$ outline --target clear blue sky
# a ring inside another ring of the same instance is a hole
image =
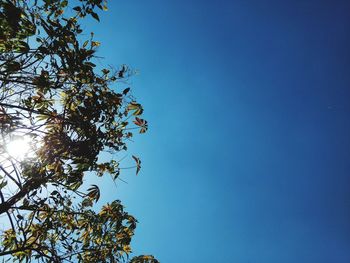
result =
[[[102,43],[98,54],[106,58],[101,63],[117,65],[124,63],[140,70],[140,74],[131,80],[135,95],[144,106],[150,129],[147,135],[137,137],[129,152],[141,157],[143,166],[139,177],[133,174],[121,176],[129,184],[105,184],[104,201],[120,198],[130,212],[140,220],[134,242],[135,253],[150,253],[156,255],[162,263],[232,263],[350,263],[350,42],[350,2],[329,0],[279,1],[246,0],[236,1],[191,1],[129,0],[125,1],[110,1],[109,12],[101,14],[101,23],[91,28]]]

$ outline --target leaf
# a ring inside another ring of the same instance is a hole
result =
[[[29,47],[28,43],[24,41],[19,41],[18,43],[18,47],[17,49],[21,52],[28,52],[30,48]]]
[[[141,168],[141,160],[137,157],[133,155],[132,154],[132,158],[135,160],[136,164],[136,169],[137,167],[136,172],[136,174],[137,176]]]
[[[63,9],[60,9],[56,11],[55,15],[56,17],[61,15],[65,12],[64,11]]]
[[[125,65],[123,65],[122,68],[118,73],[118,78],[124,78],[124,73],[126,72],[127,68],[126,69]]]
[[[140,133],[144,133],[146,132],[148,128],[148,124],[146,120],[136,117],[134,121],[133,120],[134,124],[135,124],[140,127],[141,127],[140,132]]]
[[[6,186],[7,185],[7,181],[2,181],[0,184],[0,190]]]
[[[126,244],[128,245],[123,245],[123,251],[126,253],[130,253],[132,251],[130,245]]]
[[[81,202],[83,203],[81,203],[83,207],[91,207],[93,204],[92,200],[90,199],[92,198],[86,198]]]
[[[135,257],[129,262],[132,263],[158,263],[160,262],[151,255],[141,255],[136,257]]]
[[[124,94],[122,95],[126,95],[130,90],[129,86],[128,88],[124,89],[122,93]]]
[[[51,192],[51,195],[55,195],[60,196],[59,192],[57,190],[53,190],[55,191]]]
[[[21,66],[22,65],[18,62],[14,61],[10,62],[9,62],[5,65],[6,71],[11,72],[12,72],[20,70]]]
[[[135,116],[141,115],[143,113],[143,109],[141,105],[141,104],[138,103],[134,101],[130,103],[129,104],[127,108],[128,111],[134,111],[133,114]]]
[[[92,47],[96,47],[100,46],[100,42],[96,41],[92,41],[91,44]]]
[[[91,15],[93,18],[100,22],[100,20],[98,14],[94,12],[92,12]]]
[[[89,42],[89,40],[86,40],[83,44],[84,49],[85,48]]]
[[[100,191],[98,186],[96,185],[92,185],[88,190],[87,196],[88,196],[92,199],[93,199],[97,202],[99,200],[100,196]]]
[[[72,9],[78,12],[81,12],[81,7],[79,6],[77,6]]]
[[[68,4],[68,0],[63,0],[61,3],[61,7],[63,8],[67,6]]]
[[[107,69],[102,69],[102,73],[106,75],[111,71]]]

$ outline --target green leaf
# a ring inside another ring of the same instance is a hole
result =
[[[96,41],[92,41],[91,44],[92,47],[96,47],[100,46],[100,42]]]
[[[133,114],[133,115],[137,116],[142,114],[143,113],[143,109],[141,105],[142,104],[137,103],[134,101],[130,103],[129,102],[128,108],[127,106],[128,111],[134,111]]]
[[[61,7],[63,8],[67,6],[68,4],[68,0],[63,0],[61,3]]]
[[[6,182],[5,180],[1,182],[0,185],[0,189],[4,188],[7,184],[7,180]]]

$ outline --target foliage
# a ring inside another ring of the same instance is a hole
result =
[[[100,156],[102,152],[115,153],[127,150],[126,142],[133,136],[132,130],[137,129],[141,134],[147,130],[147,122],[140,117],[143,111],[142,107],[131,95],[126,80],[132,72],[124,65],[117,70],[106,68],[100,69],[93,63],[96,50],[101,43],[94,40],[92,32],[87,40],[80,24],[81,19],[89,17],[99,21],[98,12],[107,9],[104,0],[1,0],[0,5],[0,126],[1,130],[0,145],[0,215],[7,216],[9,223],[9,229],[3,231],[1,238],[0,256],[10,256],[17,261],[36,262],[121,262],[128,261],[131,250],[130,244],[137,222],[135,218],[127,213],[119,201],[104,205],[98,213],[93,208],[101,193],[97,185],[84,188],[84,179],[95,175],[101,177],[110,174],[115,181],[120,173],[119,162],[112,158],[102,163]],[[20,159],[10,155],[6,147],[15,137],[30,137],[32,151],[26,158]],[[130,262],[159,262],[151,256],[140,256],[132,258]],[[138,174],[141,163],[138,157],[132,156],[136,163],[135,168]]]

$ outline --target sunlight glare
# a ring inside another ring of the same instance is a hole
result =
[[[26,137],[21,137],[23,138],[17,138],[10,141],[7,145],[7,152],[10,156],[15,158],[18,159],[23,159],[27,157],[30,153],[32,148],[30,142],[30,138]]]

